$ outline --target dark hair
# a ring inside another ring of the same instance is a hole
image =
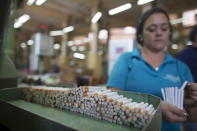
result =
[[[142,45],[143,45],[142,35],[145,21],[153,14],[157,13],[161,13],[164,14],[167,18],[169,22],[170,32],[169,40],[170,38],[171,40],[172,35],[171,37],[172,33],[172,25],[171,25],[169,17],[167,12],[161,8],[155,7],[153,8],[152,8],[148,10],[143,14],[141,16],[137,24],[137,31],[136,35],[138,43]]]
[[[194,26],[192,29],[192,30],[190,34],[190,39],[192,42],[196,42],[197,40],[196,41],[197,31],[197,26]]]

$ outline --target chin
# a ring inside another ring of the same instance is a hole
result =
[[[156,45],[155,48],[156,49],[161,50],[165,49],[165,48],[167,45],[163,43],[162,44],[160,43],[156,43],[158,44],[154,44]]]
[[[160,47],[158,47],[151,49],[155,52],[159,52],[164,51],[166,50],[165,46],[163,47],[164,46]]]
[[[156,52],[163,52],[165,50],[163,49],[154,49],[151,51]]]

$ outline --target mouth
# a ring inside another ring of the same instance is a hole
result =
[[[164,42],[164,40],[160,39],[157,39],[153,41],[157,42]]]

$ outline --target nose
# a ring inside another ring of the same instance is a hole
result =
[[[162,36],[162,31],[159,27],[156,31],[156,36]]]

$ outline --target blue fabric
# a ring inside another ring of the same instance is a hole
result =
[[[197,123],[193,123],[185,122],[184,125],[184,131],[197,131]]]
[[[177,60],[167,53],[165,55],[165,59],[161,65],[160,65],[158,70],[156,70],[149,64],[145,61],[141,55],[140,50],[141,49],[136,49],[132,52],[128,52],[121,55],[114,66],[113,70],[112,71],[108,80],[107,86],[121,89],[121,90],[138,92],[150,94],[155,95],[161,98],[162,98],[161,89],[161,88],[175,86],[180,87],[183,83],[186,80],[190,82],[194,81],[193,80],[191,73],[187,66],[183,63]],[[165,121],[166,122],[162,122],[162,131],[178,131],[179,129],[179,124],[171,124]]]
[[[164,120],[162,122],[162,127],[161,131],[180,131],[180,124],[178,123],[170,123]]]
[[[196,48],[192,46],[188,46],[188,48],[187,48],[176,55],[177,58],[189,66],[189,70],[190,69],[193,76],[195,82],[197,82],[197,48]],[[184,123],[184,125],[185,131],[197,131],[197,123],[191,123],[188,122]]]
[[[177,55],[176,57],[183,62],[189,66],[189,70],[190,69],[193,76],[195,82],[197,82],[197,48],[195,48],[192,46],[188,46],[188,48],[187,48],[181,52],[177,54]]]

